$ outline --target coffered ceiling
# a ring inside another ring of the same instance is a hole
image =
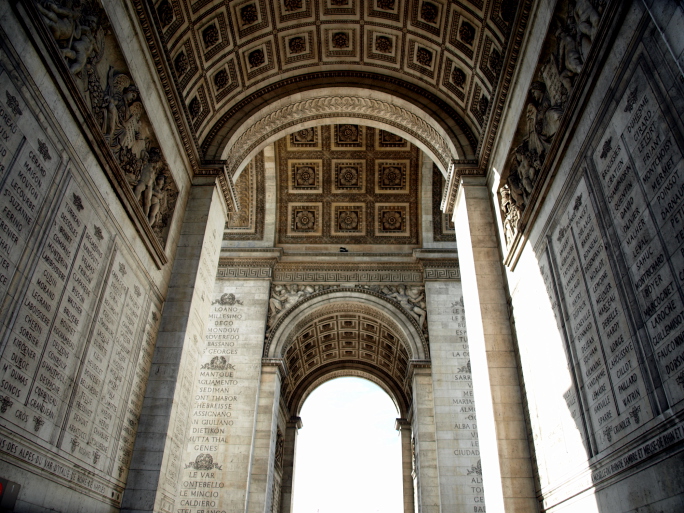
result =
[[[401,338],[393,326],[375,312],[368,311],[364,313],[342,310],[343,313],[323,315],[305,325],[296,335],[283,356],[288,373],[282,388],[283,397],[290,408],[294,410],[302,395],[316,378],[334,369],[348,369],[367,370],[380,377],[382,382],[392,390],[392,395],[399,400],[401,412],[408,410],[410,403],[410,388],[406,386],[406,378],[410,357]]]
[[[199,160],[218,158],[211,151],[218,133],[224,137],[265,104],[304,89],[347,86],[366,87],[391,93],[414,104],[435,117],[454,140],[465,140],[470,150],[463,156],[473,159],[491,115],[499,81],[509,67],[507,50],[513,33],[518,1],[514,0],[213,0],[134,0],[144,29],[155,32],[148,39],[172,105],[177,104],[177,120]]]

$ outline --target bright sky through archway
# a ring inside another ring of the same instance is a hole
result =
[[[400,433],[394,429],[395,419],[400,416],[389,396],[377,385],[361,378],[338,378],[321,385],[307,399],[300,413],[304,426],[299,432],[296,455],[294,513],[403,513]]]

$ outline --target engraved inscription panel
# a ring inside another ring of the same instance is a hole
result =
[[[647,396],[637,340],[631,335],[625,314],[625,305],[618,290],[618,281],[612,267],[585,179],[581,179],[552,237],[551,250],[557,266],[559,289],[569,317],[568,327],[575,363],[577,367],[590,424],[600,450],[607,447],[633,430],[653,415]]]
[[[49,137],[43,127],[44,113],[34,113],[35,102],[29,105],[11,80],[6,70],[0,70],[0,235],[0,287],[3,329],[0,333],[0,458],[17,466],[60,482],[73,482],[90,490],[98,498],[118,506],[131,456],[160,315],[159,298],[153,298],[151,288],[117,240],[119,236],[101,213],[105,211],[93,196],[81,169],[64,160],[66,153],[58,148],[63,143]]]
[[[484,511],[484,492],[477,421],[464,307],[460,282],[435,282],[426,283],[426,295],[429,324],[436,428],[438,433],[437,447],[440,470],[439,483],[444,499],[442,507],[451,511]]]
[[[664,386],[672,404],[684,399],[684,161],[682,157],[681,136],[663,111],[664,107],[642,69],[638,67],[612,117],[611,122],[592,157],[615,230],[620,241],[620,250],[625,260],[636,299]]]
[[[197,340],[197,359],[183,386],[187,388],[185,409],[189,414],[188,423],[178,430],[179,457],[172,471],[177,494],[178,511],[190,513],[212,510],[231,512],[243,511],[245,499],[245,486],[248,476],[257,393],[261,366],[262,346],[269,281],[249,281],[233,282],[227,287],[225,282],[217,281],[213,292],[203,340]]]

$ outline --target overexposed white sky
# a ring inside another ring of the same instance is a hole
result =
[[[379,386],[360,378],[338,378],[322,384],[307,399],[300,413],[303,424],[297,440],[294,492],[294,513],[403,513],[400,434],[394,429],[395,419],[400,416],[389,396]]]

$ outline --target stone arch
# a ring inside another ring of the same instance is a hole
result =
[[[211,152],[225,162],[226,169],[235,179],[252,158],[267,145],[289,134],[301,129],[328,123],[355,123],[388,130],[405,138],[417,146],[437,164],[444,176],[447,176],[452,160],[465,157],[466,151],[458,140],[449,136],[437,120],[420,108],[391,94],[360,88],[336,88],[332,87],[306,91],[283,98],[264,107],[247,119],[229,136],[217,141]]]
[[[274,328],[265,357],[282,361],[286,371],[282,386],[282,398],[291,415],[297,415],[306,397],[318,386],[327,380],[342,376],[360,376],[369,379],[383,388],[393,400],[401,417],[408,417],[412,402],[412,389],[408,378],[412,361],[424,359],[426,354],[422,335],[399,307],[380,297],[352,289],[321,294],[297,305]]]
[[[416,320],[397,302],[375,291],[357,287],[338,287],[313,293],[301,300],[280,317],[267,334],[267,338],[264,344],[264,358],[282,358],[283,350],[295,330],[313,317],[320,308],[327,306],[336,306],[341,307],[344,303],[351,307],[362,307],[374,309],[376,313],[388,319],[396,325],[398,332],[402,334],[406,343],[410,349],[409,353],[411,359],[420,360],[429,358],[429,347],[427,337],[427,331],[420,328]]]

